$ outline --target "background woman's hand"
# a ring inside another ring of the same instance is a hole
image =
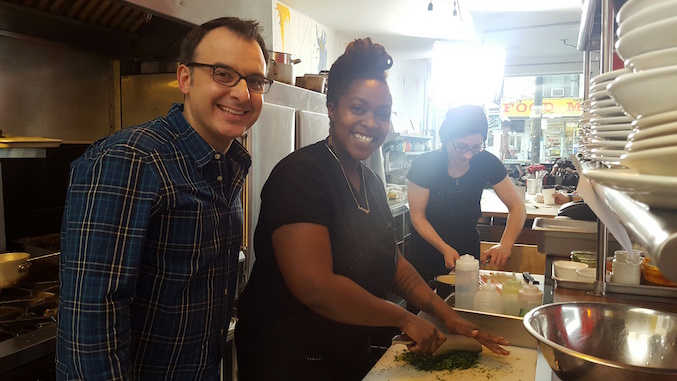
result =
[[[511,248],[497,244],[492,247],[481,254],[481,263],[490,263],[494,268],[498,269],[502,269],[505,265],[510,257],[511,253]]]
[[[455,267],[455,262],[460,258],[459,254],[455,249],[450,246],[447,245],[445,249],[442,253],[444,257],[445,263],[445,267],[449,269],[454,269]]]

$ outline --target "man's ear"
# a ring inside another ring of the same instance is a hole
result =
[[[335,109],[335,107],[333,103],[328,103],[327,106],[329,120],[333,120],[333,116]]]
[[[180,91],[185,95],[189,95],[192,79],[192,75],[190,68],[185,65],[180,64],[177,70],[177,79],[179,86]]]

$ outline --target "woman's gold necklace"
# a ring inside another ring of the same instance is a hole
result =
[[[353,187],[350,183],[348,179],[344,169],[340,161],[334,152],[329,145],[325,144],[325,145],[329,151],[338,163],[341,169],[349,189],[354,200],[357,206],[357,209],[367,214],[371,211],[370,210],[367,191],[366,187],[366,183],[364,174],[364,170],[362,170],[362,188],[364,189],[365,195],[366,204],[366,208],[361,206],[358,201],[354,192]]]

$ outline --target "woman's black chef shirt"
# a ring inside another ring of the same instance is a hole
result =
[[[330,153],[324,140],[296,151],[284,159],[274,168],[261,193],[261,210],[254,238],[255,261],[251,277],[239,301],[237,330],[249,337],[258,337],[284,346],[285,350],[312,358],[337,358],[359,346],[368,345],[369,328],[338,323],[315,313],[295,298],[285,285],[274,256],[271,238],[273,231],[283,225],[303,222],[327,226],[330,235],[334,273],[346,276],[377,297],[385,298],[393,282],[397,264],[394,222],[388,206],[383,183],[374,173],[363,165],[370,210],[368,214],[358,210],[338,161]],[[365,200],[358,197],[361,206],[366,206]]]

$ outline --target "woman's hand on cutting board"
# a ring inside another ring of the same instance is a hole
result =
[[[451,332],[455,332],[461,335],[468,337],[473,338],[486,347],[494,353],[504,355],[510,355],[509,351],[501,347],[510,345],[510,343],[502,337],[492,335],[486,332],[480,331],[478,326],[465,320],[465,319],[460,318],[452,322],[451,324],[447,323],[447,327]]]

